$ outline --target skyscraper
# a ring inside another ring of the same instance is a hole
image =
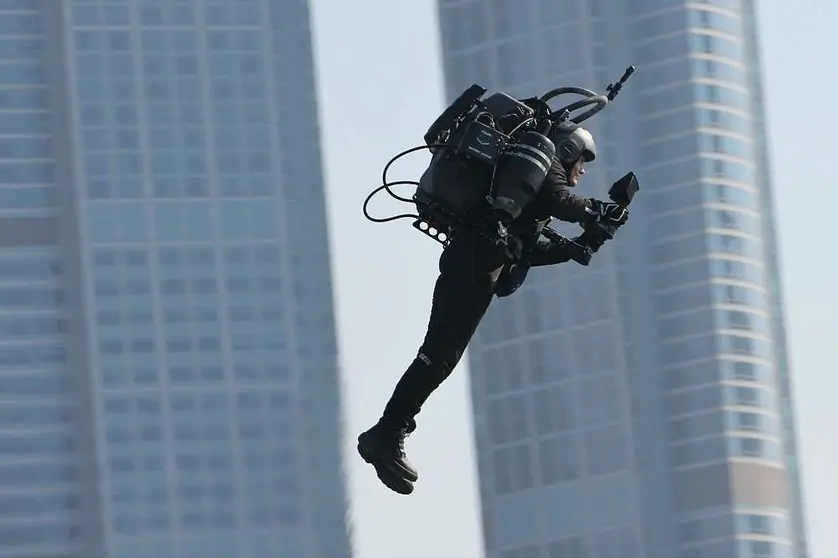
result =
[[[340,407],[327,237],[307,1],[299,0],[1,0],[0,5],[0,438],[0,554],[25,558],[265,558],[279,556],[338,558],[350,556],[340,441]]]
[[[583,180],[583,193],[604,198],[608,185],[628,170],[635,170],[642,185],[628,224],[587,269],[571,264],[534,272],[518,294],[495,303],[470,349],[471,379],[487,555],[491,558],[738,558],[807,556],[779,281],[753,0],[677,2],[669,0],[441,0],[439,4],[448,99],[474,82],[524,98],[563,85],[580,85],[602,91],[632,63],[638,70],[615,103],[586,124],[599,140],[599,157]]]

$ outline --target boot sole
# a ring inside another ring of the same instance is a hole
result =
[[[395,471],[388,467],[365,451],[359,442],[357,448],[358,452],[364,461],[373,466],[380,481],[387,487],[398,494],[409,495],[414,491],[414,484],[408,480],[397,475]]]
[[[379,453],[375,444],[365,443],[365,438],[363,434],[358,437],[358,450],[364,460],[376,467],[376,463],[390,471],[395,475],[409,482],[414,483],[418,481],[419,477],[417,472],[405,469],[394,462],[387,460],[382,460],[377,457]]]

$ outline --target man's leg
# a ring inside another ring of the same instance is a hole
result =
[[[391,489],[404,494],[412,492],[413,487],[398,481],[388,483],[385,478],[388,472],[405,481],[415,482],[419,475],[404,453],[404,438],[416,428],[415,417],[427,399],[451,373],[461,359],[468,344],[494,296],[494,287],[502,260],[495,252],[494,248],[480,244],[464,243],[457,245],[451,244],[440,260],[440,274],[436,282],[427,333],[417,356],[400,379],[378,423],[359,437],[358,451],[364,459],[375,466],[379,476]]]

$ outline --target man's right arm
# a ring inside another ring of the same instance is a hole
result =
[[[566,172],[559,162],[555,159],[545,179],[539,194],[540,211],[560,220],[582,224],[583,227],[596,229],[607,238],[612,238],[620,226],[627,220],[628,214],[627,209],[612,202],[604,202],[596,199],[574,195],[568,183]]]
[[[540,195],[541,199],[537,203],[541,204],[540,210],[559,220],[583,224],[588,222],[592,216],[593,203],[591,199],[571,193],[566,172],[558,160],[554,159],[550,169],[542,185]]]

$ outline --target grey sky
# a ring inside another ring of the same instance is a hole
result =
[[[354,453],[354,437],[377,418],[398,377],[414,355],[426,325],[439,248],[410,227],[409,220],[377,225],[364,220],[360,207],[369,190],[379,185],[382,167],[395,153],[420,143],[428,125],[444,107],[434,0],[416,2],[312,0],[344,391],[348,466],[352,503],[351,515],[357,558],[477,558],[482,556],[476,483],[465,369],[463,364],[421,412],[418,431],[408,441],[408,449],[422,476],[412,497],[402,497],[388,492]],[[831,168],[838,155],[838,110],[831,102],[838,78],[834,71],[838,40],[832,25],[838,20],[838,3],[819,0],[798,0],[792,10],[783,2],[761,2],[760,20],[784,290],[812,558],[838,558],[838,540],[831,531],[838,512],[838,366],[832,350],[838,339],[838,250],[835,245],[832,208],[838,207],[838,187]],[[394,179],[416,179],[427,162],[427,156],[418,152],[394,166]],[[371,206],[373,213],[386,216],[410,208],[384,196]]]

